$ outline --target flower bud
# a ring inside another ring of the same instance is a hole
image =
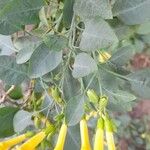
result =
[[[100,111],[103,111],[106,106],[107,106],[108,102],[108,97],[104,96],[103,95],[100,99],[99,103],[99,107]]]
[[[53,87],[52,89],[51,87],[51,94],[53,98],[57,100],[58,98],[59,100],[60,95],[59,91],[57,87]]]
[[[97,103],[99,101],[99,97],[98,96],[94,90],[88,90],[87,93],[87,95],[90,101],[94,103]]]
[[[100,52],[99,55],[99,62],[102,63],[106,63],[111,57],[111,56],[108,52],[104,51],[102,52]]]

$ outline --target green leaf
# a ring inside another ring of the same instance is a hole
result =
[[[14,40],[13,43],[15,47],[17,52],[18,52],[23,49],[29,49],[27,48],[33,49],[31,48],[36,48],[36,46],[40,44],[42,42],[42,38],[41,40],[40,38],[35,36],[28,35],[26,36],[20,37]]]
[[[135,95],[132,94],[126,91],[118,90],[114,93],[114,97],[117,99],[118,99],[123,102],[130,102],[136,99]]]
[[[134,95],[126,91],[121,91],[119,90],[115,91],[115,92],[110,90],[109,92],[108,90],[104,92],[109,98],[108,109],[112,111],[118,112],[122,112],[131,111],[134,103],[134,100],[137,98]]]
[[[139,25],[139,26],[136,31],[136,33],[143,35],[146,34],[150,34],[150,22],[146,22],[146,23]]]
[[[150,34],[148,34],[141,36],[141,37],[144,43],[145,42],[146,44],[150,44]]]
[[[108,23],[103,20],[99,18],[96,18],[88,20],[85,23],[85,29],[82,35],[80,46],[80,49],[84,51],[93,51],[97,50],[101,48],[105,48],[112,45],[114,43],[118,42],[118,40],[115,34],[111,28],[108,24]]]
[[[44,42],[50,50],[55,51],[60,51],[65,49],[66,48],[67,48],[68,41],[66,37],[59,35],[46,35],[44,38]]]
[[[21,132],[27,128],[28,127],[32,125],[34,125],[32,119],[31,121],[32,113],[22,110],[21,110],[17,112],[14,117],[13,121],[14,131],[17,132]]]
[[[73,126],[77,124],[81,119],[84,113],[84,106],[85,96],[81,95],[74,97],[72,99],[71,98],[67,104],[65,112],[66,123],[70,126]]]
[[[129,39],[133,34],[133,32],[129,26],[125,25],[120,25],[116,27],[115,30],[116,35],[120,41],[124,39]]]
[[[18,110],[18,108],[10,107],[2,107],[4,108],[0,108],[0,125],[1,123],[0,127],[1,125],[0,130],[0,138],[2,138],[10,136],[14,134],[13,123],[13,118],[15,114]]]
[[[149,77],[150,73],[150,69],[141,69],[143,70],[136,71],[128,75],[127,77],[131,79],[130,82],[131,86],[131,90],[139,97],[141,98],[148,99],[150,98],[150,75]]]
[[[117,65],[122,66],[129,62],[129,61],[133,56],[135,54],[135,50],[134,46],[130,45],[126,46],[119,48],[115,54],[113,54],[110,60],[111,62]]]
[[[98,69],[97,66],[97,65],[93,58],[89,55],[85,53],[81,53],[77,55],[75,59],[74,65],[73,66],[73,70],[72,74],[74,78],[78,78],[86,76],[95,71]]]
[[[67,150],[71,149],[72,150],[76,150],[80,149],[80,130],[79,125],[74,126],[68,127],[66,141],[65,140],[65,145],[64,149]]]
[[[110,90],[117,90],[119,85],[121,85],[122,81],[123,80],[118,80],[118,78],[112,74],[111,74],[100,68],[99,71],[99,76],[98,76],[100,81],[101,87],[102,85],[102,88]],[[103,67],[105,67],[104,65]]]
[[[69,28],[71,24],[73,15],[73,9],[74,1],[76,0],[65,0],[64,4],[63,15],[63,20],[65,27]]]
[[[85,19],[90,18],[97,17],[97,16],[101,17],[105,19],[111,19],[113,18],[111,9],[111,5],[109,0],[81,0],[83,1],[79,0],[76,0],[75,3],[74,7],[74,11],[76,14],[77,15]]]
[[[0,35],[0,48],[1,52],[0,50],[0,55],[12,55],[15,51],[15,49],[12,41],[11,36]]]
[[[62,51],[59,52],[51,51],[43,42],[34,52],[31,57],[30,62],[30,76],[33,78],[37,78],[42,76],[56,68],[61,62],[62,60]]]
[[[117,0],[115,4],[114,3],[113,11],[114,15],[119,17],[119,19],[123,21],[126,24],[131,25],[140,24],[146,22],[150,20],[150,11],[149,7],[150,5],[150,1],[148,0],[131,0],[133,1],[129,0]]]
[[[70,70],[68,69],[65,74],[64,77],[63,88],[63,92],[65,100],[66,101],[67,101],[73,97],[78,95],[80,91],[80,84],[78,80],[74,79],[72,75]]]
[[[15,46],[19,52],[18,53],[16,59],[17,63],[20,64],[27,62],[30,58],[36,48],[40,45],[41,41],[39,38],[32,36],[24,36],[26,37],[21,37],[17,39],[14,43]]]
[[[17,31],[22,29],[23,25],[31,24],[35,24],[39,22],[39,18],[38,15],[39,11],[44,4],[44,1],[42,0],[10,0],[6,0],[7,2],[6,3],[2,2],[3,0],[0,0],[0,4],[2,3],[2,5],[0,7],[0,33],[3,34],[11,34]]]
[[[6,84],[13,85],[21,84],[25,79],[28,79],[27,68],[27,66],[25,65],[20,65],[16,64],[16,61],[14,57],[8,56],[0,56],[0,79],[4,81]]]
[[[135,39],[134,42],[135,52],[137,53],[141,53],[144,49],[145,45],[143,41],[138,39]]]

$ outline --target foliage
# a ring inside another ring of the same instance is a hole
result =
[[[135,53],[140,52],[144,49],[149,47],[150,41],[150,0],[55,0],[0,0],[0,35],[0,78],[6,87],[10,87],[10,92],[8,88],[5,88],[6,92],[5,99],[1,100],[2,105],[0,108],[0,123],[2,123],[0,131],[0,137],[2,138],[29,130],[36,131],[37,129],[43,129],[45,125],[41,116],[45,116],[45,118],[55,125],[56,129],[52,135],[41,143],[41,147],[53,149],[56,142],[57,128],[59,128],[64,120],[69,127],[65,145],[65,150],[71,149],[75,150],[79,149],[80,142],[79,137],[79,123],[82,118],[91,112],[101,110],[99,103],[99,99],[96,103],[91,102],[86,92],[90,89],[94,91],[100,100],[104,96],[108,97],[108,103],[104,111],[113,117],[114,112],[125,112],[130,111],[135,103],[136,99],[143,98],[150,98],[150,69],[145,69],[137,71],[130,70],[130,60]],[[19,98],[13,98],[11,86],[19,87],[19,92],[23,92]],[[91,130],[95,129],[96,120],[89,121],[89,126],[92,121]],[[91,133],[91,144],[93,135]],[[7,107],[8,103],[11,107]]]

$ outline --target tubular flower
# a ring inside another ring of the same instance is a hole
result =
[[[7,150],[7,147],[6,149],[2,143],[0,143],[0,150]]]
[[[108,52],[102,51],[104,52],[100,52],[99,55],[99,62],[102,63],[106,63],[111,57],[111,56]]]
[[[7,150],[19,143],[23,141],[28,137],[31,136],[31,133],[28,133],[21,135],[10,139],[2,142],[0,142],[0,150]]]
[[[89,139],[88,130],[87,124],[85,119],[82,119],[80,122],[80,127],[81,141],[81,150],[91,150],[90,145]]]
[[[64,124],[62,124],[59,134],[56,146],[55,146],[54,150],[63,150],[66,136],[67,132],[67,126],[64,122]]]
[[[104,150],[104,120],[101,118],[100,118],[97,123],[97,127],[95,136],[94,149],[95,150]]]
[[[106,137],[108,148],[108,150],[116,150],[114,139],[113,134],[113,129],[111,121],[109,119],[105,119],[105,127],[106,133]]]
[[[19,150],[32,150],[36,148],[39,144],[39,143],[43,141],[43,140],[46,136],[46,133],[43,131],[42,131],[38,133],[23,144],[16,149]]]

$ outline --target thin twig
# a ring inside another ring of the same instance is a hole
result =
[[[15,86],[16,85],[12,85],[8,90],[3,96],[0,100],[0,104],[4,102],[7,96],[14,90]]]

